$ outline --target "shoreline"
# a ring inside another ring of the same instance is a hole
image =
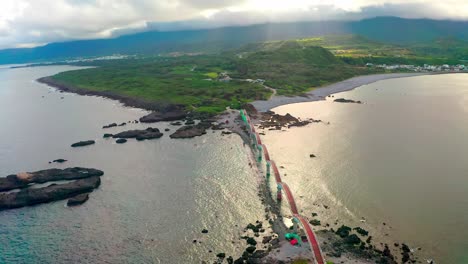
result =
[[[266,112],[277,107],[290,104],[323,100],[329,95],[352,90],[361,86],[377,82],[383,80],[398,78],[403,78],[427,75],[452,74],[452,72],[446,72],[438,73],[428,72],[426,73],[391,73],[368,75],[363,75],[354,77],[335,83],[327,85],[328,86],[319,87],[302,95],[289,97],[287,96],[276,95],[265,101],[258,100],[250,103],[260,112]]]
[[[144,110],[151,111],[162,111],[171,106],[165,105],[157,102],[149,102],[142,99],[117,94],[110,91],[94,91],[82,89],[53,80],[51,76],[47,76],[36,79],[37,82],[54,88],[62,92],[67,92],[74,93],[79,95],[88,96],[96,96],[118,101],[127,107],[139,108]]]
[[[386,79],[408,77],[423,75],[428,75],[425,73],[415,73],[413,74],[385,74],[366,76],[360,76],[356,77],[320,88],[310,92],[311,96],[307,97],[296,96],[291,99],[306,99],[306,101],[298,101],[303,102],[322,100],[329,94],[336,93],[353,89],[362,85]],[[55,88],[60,91],[75,93],[80,95],[97,96],[119,101],[124,105],[129,107],[144,108],[142,109],[157,111],[161,109],[161,104],[145,102],[144,100],[118,95],[111,92],[99,92],[83,90],[57,82],[48,76],[37,79],[38,82]],[[258,185],[259,190],[262,194],[260,198],[269,212],[269,216],[272,218],[273,222],[271,227],[278,237],[282,238],[284,233],[288,230],[282,221],[283,216],[273,202],[267,188],[261,181]],[[242,129],[235,121],[238,117],[238,110],[232,111],[227,110],[216,117],[219,121],[225,118],[229,120],[229,125],[224,125],[224,127],[240,136],[243,141],[248,143],[249,138]],[[295,254],[304,252],[293,252],[283,251],[287,257],[300,257]],[[257,101],[251,104],[257,107],[254,103],[259,102],[270,102],[275,104],[278,96],[275,96],[267,101]],[[255,160],[253,150],[249,147],[251,154],[250,158],[253,164]],[[260,171],[254,169],[254,173],[259,177],[264,178]],[[284,103],[280,100],[281,104],[274,107],[297,102],[290,102]],[[232,112],[224,117],[222,116],[225,112]],[[277,258],[273,251],[271,257]],[[367,81],[367,83],[361,84],[363,81]],[[285,244],[280,242],[280,245]],[[320,90],[322,91],[317,95]]]

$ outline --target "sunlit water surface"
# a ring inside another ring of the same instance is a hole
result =
[[[141,124],[129,124],[125,127],[103,130],[101,126],[115,122],[119,123],[137,119],[146,113],[141,110],[124,107],[114,101],[101,98],[62,93],[34,81],[38,78],[74,68],[61,66],[17,69],[0,69],[0,176],[55,167],[62,168],[76,166],[98,168],[105,172],[101,186],[90,195],[90,199],[82,206],[70,208],[65,207],[66,201],[0,212],[0,263],[199,263],[203,260],[214,260],[217,253],[224,252],[228,255],[241,255],[246,243],[238,240],[242,230],[247,224],[262,218],[263,208],[257,196],[257,180],[249,166],[249,152],[243,146],[240,138],[235,135],[221,136],[219,132],[188,140],[173,140],[168,137],[169,131],[160,139],[142,142],[130,141],[122,145],[115,144],[112,139],[102,139],[103,133],[113,133],[124,130],[149,127]],[[95,139],[96,145],[73,149],[69,146],[76,141]],[[177,128],[165,123],[152,125],[162,130],[168,126],[173,132]],[[58,158],[70,160],[62,165],[47,163]],[[209,234],[201,235],[202,228],[209,229]],[[193,243],[194,238],[202,243]]]
[[[468,263],[468,74],[451,74],[386,80],[363,86],[352,91],[337,94],[325,101],[287,105],[272,110],[278,113],[322,120],[331,124],[320,123],[282,131],[266,131],[267,135],[263,137],[272,157],[281,168],[283,180],[289,184],[297,199],[298,207],[304,210],[304,215],[311,216],[311,212],[317,212],[323,224],[328,223],[336,229],[335,221],[353,226],[361,226],[371,231],[371,235],[379,241],[387,242],[394,249],[393,242],[407,242],[412,248],[423,247],[419,253],[420,259],[433,258],[440,263]],[[341,98],[360,100],[365,104],[352,104],[334,103],[332,99]],[[328,205],[331,209],[325,209],[322,205]],[[318,158],[309,158],[312,153]],[[366,223],[360,222],[364,216]]]

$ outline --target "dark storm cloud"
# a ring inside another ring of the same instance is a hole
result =
[[[153,29],[164,30],[207,28],[231,25],[244,25],[268,22],[279,22],[358,19],[385,15],[400,16],[408,18],[416,18],[423,17],[439,19],[468,19],[468,2],[455,0],[434,1],[430,0],[356,0],[352,1],[334,0],[325,1],[317,0],[185,0],[0,0],[0,48],[34,45],[56,41],[93,38],[105,38],[123,34]]]

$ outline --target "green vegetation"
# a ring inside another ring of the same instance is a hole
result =
[[[54,79],[63,83],[70,84],[80,89],[95,91],[110,91],[122,95],[141,99],[146,101],[184,105],[189,110],[194,110],[199,112],[218,113],[222,111],[228,106],[238,109],[242,104],[253,100],[266,99],[271,95],[271,91],[258,84],[253,84],[239,81],[223,82],[215,80],[207,80],[207,75],[213,77],[218,76],[217,72],[228,71],[235,67],[234,62],[229,58],[209,56],[188,57],[135,59],[112,61],[104,61],[92,63],[100,67],[66,72],[53,76]]]
[[[185,106],[187,110],[193,110],[198,112],[219,113],[227,107],[238,108],[244,103],[269,97],[273,93],[259,82],[248,82],[247,79],[263,79],[265,86],[276,89],[277,94],[289,96],[299,95],[316,88],[355,76],[386,72],[382,69],[365,67],[365,63],[384,64],[455,64],[459,62],[458,58],[468,55],[468,46],[466,42],[454,39],[442,39],[430,44],[407,45],[385,44],[354,35],[337,35],[284,41],[275,41],[249,44],[239,49],[214,55],[177,54],[169,57],[150,57],[120,60],[86,62],[78,65],[99,66],[95,68],[61,73],[52,77],[57,81],[82,89],[94,91],[110,92],[151,102],[166,104],[177,104]],[[227,75],[234,79],[229,81],[221,81]]]
[[[260,47],[252,45],[249,47],[255,52],[247,52],[244,48],[243,54],[238,66],[238,72],[241,77],[256,79],[266,79],[266,85],[275,88],[280,95],[297,95],[308,91],[312,89],[355,76],[382,72],[381,70],[371,69],[364,67],[359,67],[347,64],[334,55],[326,49],[321,47],[310,45],[302,45],[307,42],[300,41],[288,41],[260,44]]]

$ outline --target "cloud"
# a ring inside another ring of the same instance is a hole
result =
[[[156,0],[0,0],[0,48],[19,46],[30,46],[35,44],[79,39],[100,38],[105,38],[123,34],[151,29],[166,30],[200,28],[207,28],[231,25],[244,25],[268,22],[284,22],[358,19],[383,15],[403,16],[407,18],[468,19],[468,2],[457,0],[436,1],[432,0],[332,0],[327,1],[315,0]]]

